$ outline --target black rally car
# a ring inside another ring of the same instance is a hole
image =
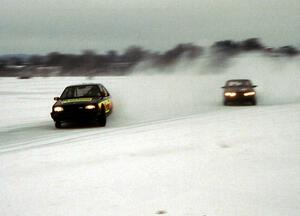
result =
[[[60,97],[55,97],[56,102],[52,108],[51,116],[55,123],[55,128],[60,128],[63,122],[76,122],[97,121],[101,127],[106,125],[106,118],[112,111],[112,103],[109,92],[107,90],[102,84],[82,84],[80,85],[74,85],[66,87]]]
[[[234,103],[237,104],[243,104],[248,103],[246,104],[256,105],[256,93],[254,89],[254,88],[258,86],[254,85],[253,85],[251,81],[247,79],[236,79],[232,80],[228,80],[225,85],[225,86],[221,87],[224,89],[223,97],[223,101],[224,105],[229,105]]]

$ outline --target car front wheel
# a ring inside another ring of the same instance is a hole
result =
[[[55,124],[56,129],[57,128],[61,128],[61,122],[60,121],[56,121]]]
[[[105,127],[106,125],[106,116],[105,109],[103,106],[101,109],[101,114],[98,118],[98,123],[100,127]]]
[[[229,102],[225,100],[223,103],[224,106],[228,106],[229,104]]]

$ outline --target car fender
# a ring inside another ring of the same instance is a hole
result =
[[[102,106],[103,106],[105,110],[105,113],[109,113],[112,109],[112,103],[110,99],[108,98],[107,98],[103,100],[98,103],[98,106],[101,110]]]

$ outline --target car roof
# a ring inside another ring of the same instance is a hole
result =
[[[232,80],[228,80],[225,82],[234,81],[242,81],[240,82],[250,81],[251,83],[251,80],[249,79],[230,79]]]
[[[85,83],[81,84],[77,84],[68,86],[66,87],[70,87],[85,86],[92,86],[90,85],[97,86],[104,86],[102,84],[98,83]]]

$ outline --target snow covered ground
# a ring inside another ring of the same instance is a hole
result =
[[[91,79],[83,77],[54,77],[20,80],[13,78],[0,78],[0,94],[3,102],[0,108],[0,215],[10,216],[57,215],[123,215],[155,215],[160,214],[180,216],[232,216],[300,215],[300,95],[299,86],[300,82],[299,63],[278,63],[250,58],[243,58],[221,73],[198,73],[200,69],[195,65],[187,68],[195,73],[191,77],[180,73],[164,76],[99,77]],[[114,113],[109,117],[107,128],[101,128],[90,125],[83,127],[69,127],[59,130],[55,129],[49,114],[53,103],[53,97],[59,96],[65,86],[83,82],[101,82],[107,87],[113,97]],[[221,86],[229,78],[250,78],[258,87],[258,106],[254,107],[243,106],[223,107]]]

